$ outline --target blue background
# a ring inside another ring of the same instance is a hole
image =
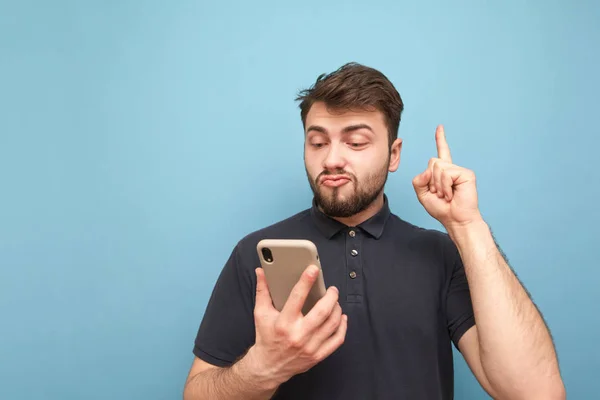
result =
[[[543,312],[555,338],[569,399],[593,399],[600,369],[599,252],[598,240],[600,181],[597,174],[600,42],[600,3],[546,1],[468,2],[349,1],[255,2],[131,1],[0,1],[0,399],[179,399],[192,357],[193,340],[213,285],[234,244],[244,235],[310,206],[311,195],[302,163],[303,135],[295,97],[298,90],[311,85],[318,74],[331,71],[352,60],[380,69],[394,82],[407,106],[399,132],[405,143],[400,168],[388,181],[387,191],[393,212],[417,225],[440,228],[418,204],[410,182],[435,154],[434,127],[443,122],[455,163],[476,171],[482,211],[513,266]],[[460,399],[486,399],[461,357],[457,356],[456,396]]]

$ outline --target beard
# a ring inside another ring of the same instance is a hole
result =
[[[356,176],[341,169],[330,171],[322,171],[314,180],[307,171],[307,175],[316,203],[326,215],[331,217],[344,218],[350,217],[363,211],[371,205],[377,198],[383,190],[387,179],[388,173],[387,169],[388,161],[381,168],[365,177],[360,183]],[[340,187],[325,188],[319,184],[320,178],[328,175],[343,175],[349,178],[351,181]],[[350,191],[344,198],[340,198],[340,194],[343,190]],[[352,185],[352,189],[346,188],[350,184]]]

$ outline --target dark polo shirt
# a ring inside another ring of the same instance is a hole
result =
[[[250,234],[238,243],[218,278],[195,340],[194,355],[207,362],[222,367],[231,365],[255,342],[255,332],[253,315],[256,281],[254,269],[260,265],[256,249],[257,242],[265,238],[292,239],[308,239],[316,244],[322,265],[326,286],[336,285],[340,292],[340,304],[348,319],[348,330],[344,344],[329,357],[305,373],[295,376],[279,387],[274,399],[358,399],[453,399],[454,386],[452,342],[456,345],[461,336],[475,323],[468,284],[456,246],[445,233],[416,227],[391,213],[386,196],[384,207],[373,217],[356,227],[348,227],[324,215],[315,206],[278,223]]]

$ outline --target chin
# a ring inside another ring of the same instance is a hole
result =
[[[347,201],[352,195],[352,193],[342,193],[342,189],[341,191],[340,188],[325,188],[326,190],[321,190],[321,195],[326,198],[337,201]]]

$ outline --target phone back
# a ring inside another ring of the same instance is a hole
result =
[[[316,265],[319,269],[319,276],[310,291],[302,311],[305,316],[318,300],[325,295],[326,289],[316,246],[310,240],[294,239],[263,239],[257,245],[257,251],[267,282],[274,306],[277,310],[281,311],[291,291],[298,281],[302,274],[309,265]]]

